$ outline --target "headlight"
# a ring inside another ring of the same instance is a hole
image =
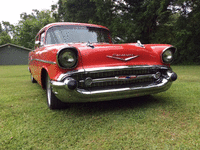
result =
[[[162,56],[162,61],[167,64],[169,64],[173,62],[175,49],[167,49],[163,51]]]
[[[74,49],[62,49],[64,50],[60,50],[57,55],[57,61],[59,66],[63,68],[69,69],[70,68],[74,68],[76,66],[77,62],[77,51]]]

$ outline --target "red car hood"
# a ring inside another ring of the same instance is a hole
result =
[[[169,47],[169,45],[144,45],[144,47],[140,47],[135,44],[137,43],[131,43],[127,44],[93,44],[90,46],[85,45],[87,44],[73,44],[69,45],[78,49],[80,56],[80,60],[84,68],[106,67],[116,66],[143,65],[163,65],[161,61],[160,54],[161,50],[162,50],[167,47]]]

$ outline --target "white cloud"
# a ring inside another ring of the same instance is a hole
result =
[[[40,10],[40,11],[46,9],[50,10],[51,9],[51,5],[55,4],[59,1],[57,0],[3,0],[2,2],[1,0],[0,11],[0,22],[5,21],[7,21],[11,23],[12,24],[16,25],[20,19],[20,14],[24,12],[27,12],[25,13],[30,14],[34,8],[35,9]]]

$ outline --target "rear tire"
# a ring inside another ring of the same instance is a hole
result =
[[[50,83],[51,81],[47,73],[46,78],[46,88],[47,102],[48,107],[53,110],[54,109],[59,109],[63,107],[64,105],[64,103],[59,100],[52,91],[52,88]]]
[[[31,82],[33,83],[37,83],[37,82],[33,77],[31,73]]]

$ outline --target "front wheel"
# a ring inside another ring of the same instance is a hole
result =
[[[60,101],[55,95],[52,91],[52,88],[50,83],[51,81],[48,75],[46,77],[46,90],[47,100],[47,104],[50,109],[59,109],[63,106],[64,106],[63,102]]]

